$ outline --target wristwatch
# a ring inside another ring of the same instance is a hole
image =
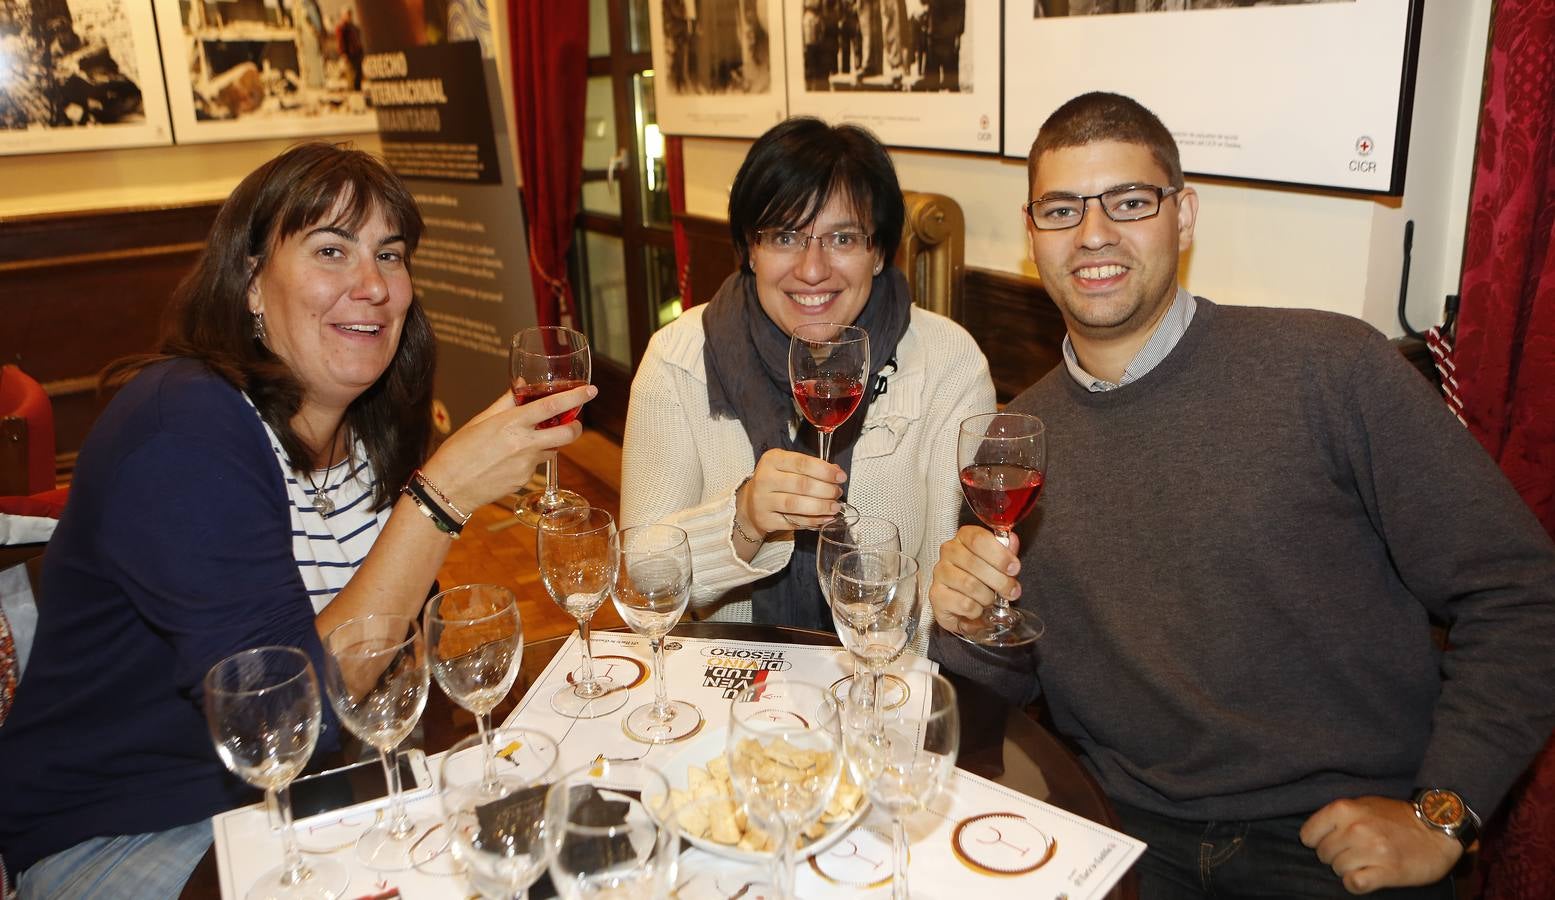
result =
[[[1427,826],[1459,841],[1466,851],[1478,840],[1481,827],[1480,819],[1458,794],[1450,790],[1435,788],[1421,788],[1414,794],[1414,808],[1416,817]]]

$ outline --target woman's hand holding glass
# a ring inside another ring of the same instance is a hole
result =
[[[588,624],[614,583],[619,559],[619,543],[615,521],[607,511],[591,507],[565,508],[543,515],[537,529],[537,554],[542,582],[555,602],[577,621],[583,650],[582,665],[570,678],[574,683],[560,687],[550,699],[554,710],[571,718],[595,718],[621,709],[627,697],[608,677],[595,676]]]
[[[665,525],[645,525],[624,529],[619,536],[621,557],[611,595],[618,613],[633,631],[648,638],[653,656],[655,700],[629,712],[622,726],[630,737],[648,743],[672,743],[696,734],[703,720],[701,711],[690,702],[668,699],[664,667],[663,638],[682,616],[689,599],[692,576],[692,559],[688,536],[681,528]]]
[[[585,900],[589,898],[664,898],[675,881],[680,845],[668,783],[656,769],[635,761],[597,760],[558,778],[546,795],[544,827],[552,854],[550,869],[553,884],[563,900]]]
[[[810,455],[781,449],[770,449],[761,456],[750,479],[736,498],[736,516],[763,537],[774,532],[790,531],[796,528],[816,528],[832,520],[842,509],[842,485],[847,477],[840,467]]]
[[[587,338],[581,331],[558,326],[536,326],[523,329],[513,337],[510,347],[510,386],[516,403],[527,405],[545,397],[587,385],[591,378],[591,353]],[[555,456],[546,456],[546,486],[543,493],[526,495],[514,512],[526,524],[533,528],[544,514],[562,509],[587,507],[588,501],[576,493],[559,489],[557,485]],[[577,411],[568,411],[542,421],[540,427],[545,428],[571,423],[577,416]]]
[[[893,900],[908,900],[908,859],[905,816],[926,806],[939,792],[951,777],[958,751],[960,728],[956,694],[951,684],[941,676],[923,671],[906,674],[908,701],[883,719],[872,708],[849,706],[842,716],[845,754],[854,778],[875,806],[888,812],[893,822]]]
[[[523,633],[516,599],[509,589],[491,584],[462,585],[440,593],[428,603],[424,615],[424,628],[432,672],[441,688],[454,702],[475,715],[478,733],[486,749],[485,767],[489,789],[496,791],[494,748],[489,738],[489,714],[507,695],[517,677],[523,654]]]
[[[797,842],[804,829],[821,816],[837,787],[841,773],[842,755],[835,719],[838,711],[827,690],[815,685],[779,676],[764,679],[740,691],[731,702],[726,753],[732,789],[748,814],[774,835],[779,849],[772,878],[783,898],[792,898]],[[802,755],[804,765],[794,765]]]
[[[283,817],[284,864],[263,874],[248,890],[247,900],[331,900],[343,895],[350,875],[338,861],[319,859],[305,862],[295,838],[288,786],[306,765],[316,745],[321,722],[321,705],[317,679],[307,655],[294,647],[260,647],[225,658],[212,667],[204,679],[204,707],[209,731],[220,759],[235,775],[272,795]]]
[[[528,888],[540,875],[551,857],[544,829],[544,794],[557,773],[558,746],[547,734],[519,727],[498,728],[488,734],[500,755],[495,771],[487,772],[488,751],[485,736],[471,736],[457,743],[445,756],[441,771],[441,800],[449,829],[453,854],[464,866],[472,889],[484,900],[523,900]]]
[[[374,614],[351,619],[334,628],[324,639],[327,693],[342,724],[363,742],[378,750],[389,788],[390,806],[386,816],[357,840],[357,857],[368,867],[382,871],[404,870],[415,865],[418,837],[439,823],[411,819],[406,810],[400,787],[398,766],[391,763],[395,749],[412,732],[425,707],[430,684],[426,648],[420,627],[414,618],[389,614]]]

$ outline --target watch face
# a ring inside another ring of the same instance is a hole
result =
[[[1449,791],[1439,790],[1431,790],[1422,794],[1419,801],[1422,816],[1429,822],[1440,827],[1453,827],[1463,822],[1465,809],[1461,798]]]

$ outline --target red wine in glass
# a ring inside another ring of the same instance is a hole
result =
[[[847,375],[825,375],[793,383],[793,393],[805,418],[820,431],[833,431],[848,419],[860,403],[863,392],[863,386],[860,380]]]
[[[964,494],[975,515],[993,530],[1007,532],[1030,512],[1038,500],[1044,482],[1044,472],[1029,466],[1005,464],[976,464],[963,467],[960,474]]]
[[[1045,426],[1037,417],[1016,413],[990,413],[972,416],[962,422],[958,439],[958,461],[963,492],[972,510],[1003,544],[1010,546],[1010,530],[1034,509],[1045,482]],[[965,640],[990,647],[1019,647],[1034,642],[1043,634],[1043,622],[1034,613],[1010,606],[1008,599],[1001,596],[977,620],[964,623],[957,634]]]
[[[852,415],[860,403],[869,369],[869,341],[867,333],[857,326],[818,322],[798,326],[792,331],[789,352],[789,370],[791,389],[802,414],[818,431],[818,457],[828,461],[832,432]]]
[[[587,385],[587,381],[576,379],[555,379],[512,386],[512,390],[516,404],[521,405],[558,393]],[[536,428],[549,428],[569,423],[577,418],[581,412],[581,407],[576,407],[541,422]]]

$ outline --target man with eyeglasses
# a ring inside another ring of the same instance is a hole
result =
[[[1143,897],[1331,897],[1389,888],[1388,896],[1451,898],[1449,873],[1555,724],[1555,547],[1482,449],[1382,335],[1355,319],[1322,312],[1217,305],[1178,286],[1178,260],[1193,238],[1200,197],[1185,185],[1173,136],[1154,115],[1129,98],[1097,92],[1068,101],[1043,124],[1028,160],[1027,241],[1044,287],[1066,321],[1065,361],[1008,406],[1047,423],[1047,493],[1009,550],[982,527],[964,526],[942,547],[930,594],[937,624],[930,655],[1023,705],[1040,698],[1113,802],[1125,830],[1150,844],[1139,866]],[[953,636],[999,594],[1039,609],[1048,626],[1041,640],[1021,651],[983,649]],[[1434,647],[1431,620],[1450,625],[1448,651]]]

